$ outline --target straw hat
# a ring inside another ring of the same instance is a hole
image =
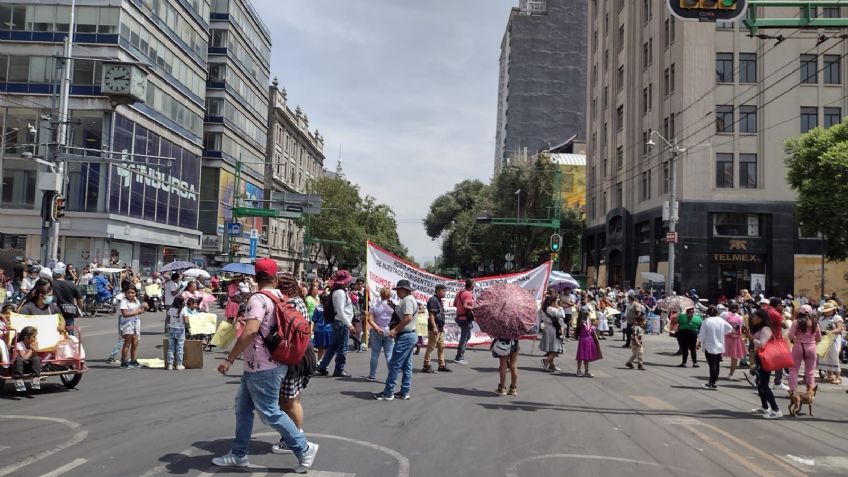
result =
[[[837,310],[838,309],[838,305],[835,301],[831,300],[828,300],[825,304],[820,307],[819,310],[820,312],[824,313]]]

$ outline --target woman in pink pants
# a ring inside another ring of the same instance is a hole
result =
[[[816,344],[821,340],[821,333],[816,319],[812,317],[812,308],[808,305],[801,306],[789,332],[789,338],[794,344],[792,352],[795,363],[789,373],[789,391],[790,395],[796,391],[799,371],[802,363],[804,361],[805,375],[805,381],[808,389],[812,389],[815,385],[815,379],[814,375],[817,364]]]

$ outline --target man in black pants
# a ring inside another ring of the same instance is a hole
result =
[[[644,315],[644,309],[637,299],[637,295],[631,291],[628,295],[628,304],[625,311],[625,318],[627,325],[624,331],[625,339],[625,344],[621,347],[630,348],[632,336],[632,329],[639,317]]]

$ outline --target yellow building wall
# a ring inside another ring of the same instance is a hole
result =
[[[586,166],[560,165],[560,170],[562,174],[561,195],[562,204],[563,208],[584,208],[586,204]]]
[[[803,295],[813,298],[821,297],[821,255],[794,255],[794,284],[795,296]],[[848,262],[825,262],[825,294],[831,294],[835,291],[840,298],[848,297]]]

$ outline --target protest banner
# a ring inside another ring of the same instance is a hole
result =
[[[426,303],[433,293],[437,284],[445,285],[447,289],[446,297],[443,299],[446,321],[444,338],[446,347],[456,347],[459,341],[460,329],[455,322],[456,309],[453,305],[456,294],[464,288],[464,280],[461,281],[439,276],[428,272],[407,262],[388,251],[369,241],[367,245],[367,285],[370,297],[379,297],[379,290],[384,287],[393,288],[399,279],[408,279],[415,290],[413,296],[420,303]],[[484,290],[498,283],[515,283],[527,290],[540,302],[543,298],[551,268],[551,262],[547,262],[537,267],[527,271],[503,275],[474,278],[475,285],[474,290],[475,297]],[[475,322],[468,346],[488,344],[492,339],[480,330]],[[392,300],[398,300],[396,295],[393,291]]]

